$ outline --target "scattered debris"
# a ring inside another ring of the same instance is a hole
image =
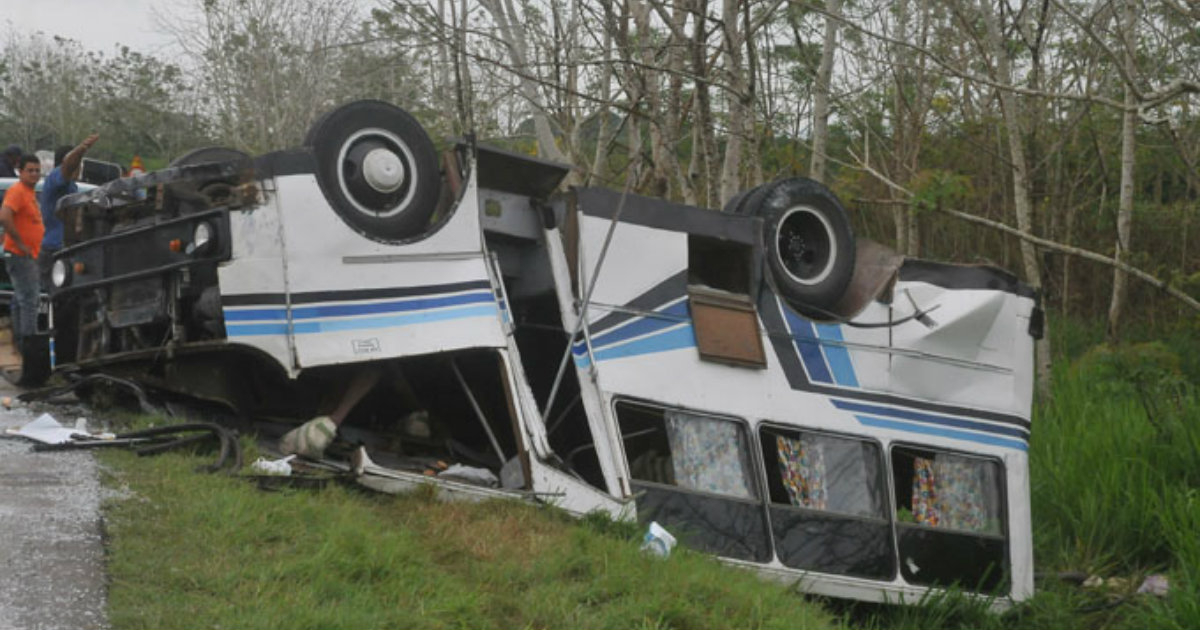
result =
[[[668,557],[676,543],[676,538],[654,520],[649,525],[647,532],[644,537],[641,547],[642,551],[656,556],[663,557]]]
[[[1153,574],[1146,577],[1137,590],[1137,594],[1147,594],[1159,597],[1165,597],[1169,592],[1169,582],[1167,576],[1159,574]]]
[[[1129,578],[1117,577],[1106,578],[1096,575],[1090,575],[1079,584],[1083,587],[1097,590],[1101,589],[1119,593],[1129,593],[1132,582]],[[1146,594],[1161,597],[1166,596],[1169,592],[1169,581],[1166,575],[1159,574],[1153,574],[1146,577],[1136,590],[1136,594]]]
[[[220,442],[220,450],[217,460],[212,464],[201,468],[208,472],[215,472],[226,468],[231,475],[242,467],[242,456],[235,432],[219,425],[210,423],[186,423],[157,427],[117,434],[106,432],[88,433],[86,418],[78,418],[74,428],[65,427],[46,412],[33,421],[17,429],[8,429],[5,434],[35,440],[34,451],[78,450],[105,447],[138,447],[135,451],[139,456],[154,455],[186,445],[196,444],[214,438]]]
[[[163,410],[151,401],[142,387],[133,381],[105,374],[97,373],[85,376],[66,385],[39,389],[26,392],[18,396],[18,400],[23,402],[46,401],[69,393],[80,394],[81,390],[98,385],[107,386],[127,392],[137,399],[140,410],[144,413],[159,413]],[[5,406],[6,408],[11,404],[10,400]]]
[[[491,488],[499,487],[500,483],[496,475],[486,468],[474,467],[455,463],[436,475],[440,478],[452,479]]]
[[[277,460],[270,460],[261,456],[250,465],[252,470],[266,475],[289,476],[292,474],[292,467],[290,462],[297,457],[294,455],[289,455],[285,457]]]
[[[80,438],[87,439],[95,439],[100,436],[87,435],[86,420],[84,420],[82,428],[78,421],[75,428],[70,428],[60,424],[50,413],[44,413],[34,420],[16,429],[7,429],[5,434],[26,438],[44,444],[64,444]]]

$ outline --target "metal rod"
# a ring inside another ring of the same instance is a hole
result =
[[[476,400],[470,388],[458,367],[454,357],[449,360],[452,368],[457,379],[463,388],[471,405],[480,421],[487,436],[500,459],[502,466],[507,460],[482,410]]]
[[[580,307],[579,317],[574,330],[570,337],[553,385],[543,410],[543,414],[548,414],[555,400],[567,363],[567,359],[571,356],[575,339],[586,326],[591,298],[597,283],[600,271],[604,263],[615,229],[618,224],[633,183],[640,169],[641,155],[640,150],[635,156],[635,160],[630,169],[631,172],[609,225],[601,250],[585,293],[583,301]],[[591,366],[595,367],[595,359],[592,353],[590,343],[585,335],[585,340]]]

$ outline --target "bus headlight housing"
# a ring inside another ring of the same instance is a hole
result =
[[[60,288],[66,285],[70,276],[70,267],[66,260],[62,259],[58,259],[53,263],[51,273],[51,279],[53,284],[56,288]]]
[[[211,224],[207,222],[200,222],[194,226],[192,243],[189,249],[189,253],[202,253],[213,243],[215,235],[214,230]]]

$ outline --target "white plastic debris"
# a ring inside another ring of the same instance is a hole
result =
[[[61,444],[73,441],[71,436],[78,433],[77,429],[65,427],[48,413],[44,413],[36,419],[16,429],[7,429],[6,433],[30,439],[47,444]]]
[[[292,472],[290,461],[297,457],[294,455],[289,455],[281,459],[271,460],[261,457],[251,464],[251,469],[260,473],[269,475],[290,476]]]
[[[649,525],[648,530],[644,537],[641,547],[641,551],[660,557],[668,557],[676,543],[676,538],[654,520]]]
[[[503,465],[500,471],[500,479],[502,487],[508,489],[519,489],[525,487],[525,479],[522,465],[519,457],[514,457]]]
[[[1137,590],[1138,594],[1148,594],[1160,597],[1165,597],[1169,591],[1169,582],[1167,576],[1159,574],[1154,574],[1146,577]]]
[[[461,481],[493,488],[499,486],[499,480],[494,473],[487,469],[462,465],[463,464],[455,464],[450,466],[445,470],[438,474],[438,478],[444,478]]]

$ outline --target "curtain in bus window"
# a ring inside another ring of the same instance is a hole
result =
[[[787,491],[791,504],[806,508],[823,510],[827,508],[826,477],[824,451],[823,445],[813,439],[805,437],[794,439],[777,434],[776,441],[782,482]]]
[[[670,446],[676,484],[681,487],[747,499],[755,498],[749,474],[748,454],[743,435],[738,426],[731,422],[697,416],[669,409],[665,414],[667,434]]]
[[[984,504],[984,466],[968,458],[946,454],[940,454],[934,459],[915,457],[912,494],[913,513],[916,522],[933,527],[942,527],[982,533],[987,527]]]

